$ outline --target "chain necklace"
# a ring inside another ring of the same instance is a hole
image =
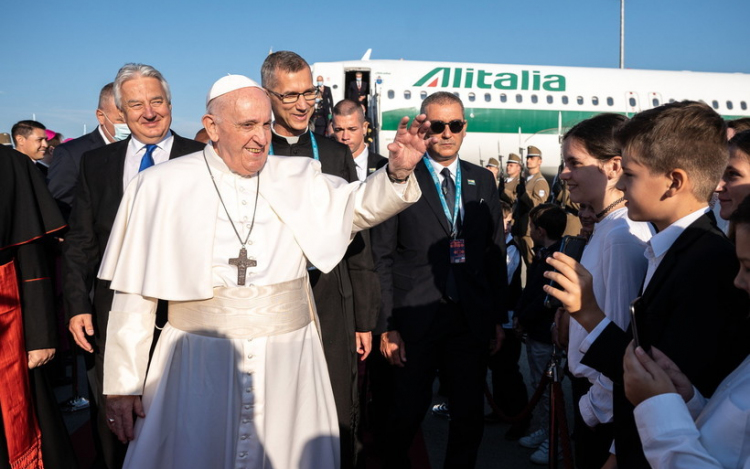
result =
[[[257,266],[257,262],[253,259],[248,259],[247,254],[246,245],[254,227],[255,217],[257,211],[257,207],[259,192],[259,178],[260,172],[257,173],[257,182],[255,200],[253,214],[251,224],[245,240],[243,241],[227,209],[215,180],[204,152],[203,156],[212,182],[222,205],[233,229],[241,245],[241,249],[237,258],[230,258],[227,262],[231,265],[236,265],[238,269],[238,276],[237,285],[245,285],[246,273],[247,268]]]
[[[607,215],[614,208],[625,200],[625,196],[623,196],[612,203],[603,210],[597,214],[596,215],[597,220],[603,219],[602,218],[602,217]]]

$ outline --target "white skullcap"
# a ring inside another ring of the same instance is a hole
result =
[[[258,83],[242,75],[234,75],[230,74],[221,78],[214,83],[209,92],[206,99],[206,106],[213,99],[228,93],[242,88],[251,87],[262,88]]]

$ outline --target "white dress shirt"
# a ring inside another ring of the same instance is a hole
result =
[[[132,135],[126,151],[126,154],[123,175],[123,189],[127,188],[130,181],[138,174],[142,158],[146,151],[146,144],[139,141]],[[169,130],[164,139],[157,143],[157,147],[153,150],[152,157],[155,165],[168,161],[174,139],[173,134]]]
[[[368,170],[367,163],[368,162],[369,150],[366,145],[364,149],[358,156],[354,157],[354,161],[357,173],[358,180],[363,181],[366,179]]]

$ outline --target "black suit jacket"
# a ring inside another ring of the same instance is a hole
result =
[[[716,227],[712,215],[704,215],[689,226],[678,238],[667,252],[642,295],[642,307],[636,311],[636,320],[647,332],[651,343],[672,359],[704,396],[710,396],[719,384],[747,355],[746,340],[742,335],[749,305],[747,294],[732,285],[739,266],[733,246]],[[618,468],[648,468],[634,421],[633,408],[624,395],[622,358],[626,347],[632,337],[629,329],[626,333],[611,322],[592,344],[581,362],[597,370],[614,381],[613,399]]]
[[[48,189],[57,203],[64,217],[68,219],[73,203],[75,192],[75,186],[78,179],[81,156],[86,152],[104,146],[108,143],[102,138],[98,126],[94,131],[80,137],[57,146],[54,151],[54,155],[48,173]]]
[[[412,177],[416,178],[422,192],[420,200],[396,216],[371,229],[374,256],[382,290],[382,311],[389,330],[397,330],[405,341],[419,340],[429,328],[438,311],[440,301],[445,297],[449,269],[453,270],[460,297],[460,304],[474,336],[483,341],[494,337],[495,325],[505,323],[507,315],[507,306],[504,302],[507,287],[502,216],[497,189],[490,172],[478,166],[461,160],[463,216],[458,237],[465,240],[466,263],[451,265],[449,255],[450,227],[443,210],[435,185],[423,159],[416,167]]]
[[[367,107],[368,102],[369,88],[369,83],[363,79],[360,90],[357,86],[356,81],[352,81],[349,85],[347,91],[346,98],[362,104],[363,104]],[[360,102],[358,98],[363,95],[365,99]]]
[[[109,287],[109,282],[95,279],[123,193],[123,173],[126,153],[130,138],[127,139],[84,153],[81,160],[75,199],[69,221],[70,229],[63,244],[63,273],[64,295],[67,319],[79,314],[94,314],[97,337],[104,337],[109,312],[114,294]],[[181,137],[173,132],[174,138],[169,159],[203,150],[205,144]],[[89,292],[96,281],[93,308],[89,297]]]
[[[376,153],[371,150],[368,151],[367,172],[367,176],[368,176],[388,163],[388,159]]]

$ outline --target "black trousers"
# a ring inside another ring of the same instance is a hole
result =
[[[491,371],[492,394],[495,402],[505,415],[509,417],[515,417],[523,411],[528,403],[528,395],[526,386],[518,363],[520,358],[522,347],[521,340],[512,329],[505,329],[505,337],[501,349],[495,354],[489,357],[488,367]]]
[[[588,426],[583,420],[578,403],[581,397],[586,394],[591,385],[587,378],[576,378],[571,376],[572,391],[573,395],[575,452],[575,461],[577,469],[600,469],[610,454],[610,448],[614,435],[612,423],[600,425],[593,428]]]
[[[470,331],[464,314],[458,305],[451,303],[442,303],[436,319],[422,339],[405,343],[406,363],[404,367],[393,367],[394,394],[385,432],[379,439],[383,442],[384,455],[384,467],[396,469],[411,467],[407,455],[409,449],[431,402],[432,387],[438,367],[441,371],[441,381],[447,392],[451,416],[444,468],[471,468],[475,466],[478,449],[483,435],[484,401],[483,393],[489,345],[488,340],[479,340]]]

